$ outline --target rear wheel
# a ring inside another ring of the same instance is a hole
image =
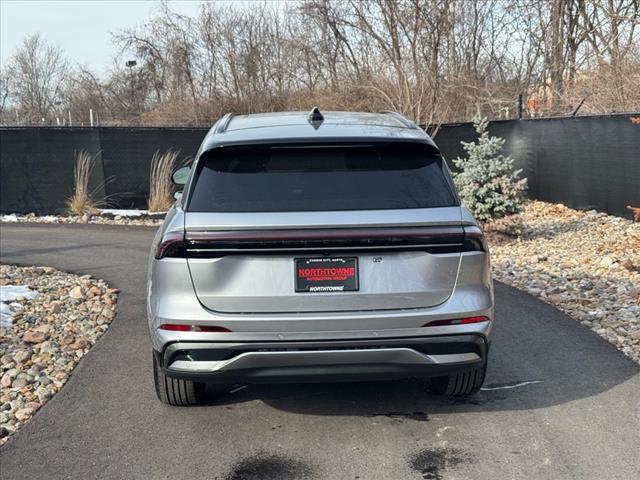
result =
[[[174,406],[188,406],[195,405],[201,402],[204,396],[205,387],[204,383],[172,378],[164,374],[158,363],[155,355],[153,355],[154,380],[156,393],[159,400],[163,403]]]
[[[447,376],[435,377],[431,378],[431,389],[436,395],[451,396],[467,396],[472,395],[478,392],[483,384],[487,368],[486,363],[482,366],[477,368],[466,370]]]

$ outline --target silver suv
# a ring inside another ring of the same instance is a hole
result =
[[[468,395],[477,391],[484,380],[493,314],[493,291],[488,251],[481,232],[469,211],[461,206],[445,162],[431,138],[412,122],[397,113],[322,112],[315,108],[309,113],[297,112],[223,116],[207,134],[192,165],[174,172],[174,182],[185,187],[154,240],[149,268],[148,315],[153,351],[155,386],[160,401],[173,405],[191,405],[201,400],[206,384],[348,381],[418,377],[431,379],[431,391],[446,395]]]

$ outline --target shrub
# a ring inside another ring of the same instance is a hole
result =
[[[471,211],[476,218],[481,221],[486,221],[493,218],[498,218],[521,211],[524,201],[524,194],[527,184],[526,179],[519,178],[522,170],[514,170],[513,166],[514,160],[510,155],[506,157],[501,153],[505,140],[499,137],[489,136],[487,129],[488,123],[486,119],[474,118],[474,127],[479,136],[477,143],[471,142],[461,142],[468,155],[467,159],[457,158],[452,161],[460,171],[454,174],[454,178],[461,200]]]
[[[89,192],[89,182],[94,165],[95,156],[90,155],[85,149],[75,153],[74,180],[74,190],[73,194],[67,201],[67,208],[70,214],[81,216],[85,214],[92,214],[97,213],[98,207],[98,203],[94,197],[94,192]]]
[[[171,181],[171,176],[177,164],[179,152],[169,150],[161,154],[157,150],[152,158],[150,176],[150,192],[148,200],[148,208],[149,212],[164,212],[168,210],[174,202],[173,191],[173,185]]]

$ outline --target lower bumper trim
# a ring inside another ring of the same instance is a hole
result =
[[[177,372],[197,372],[201,373],[266,368],[312,366],[380,364],[419,365],[436,365],[474,363],[481,359],[478,354],[472,353],[433,355],[427,355],[408,348],[394,348],[392,349],[337,350],[274,352],[247,352],[228,360],[214,361],[202,361],[176,360],[169,365],[168,369]]]
[[[273,343],[269,344],[249,343],[244,344],[197,342],[178,342],[168,345],[163,353],[156,353],[166,374],[173,377],[220,383],[305,382],[310,381],[360,380],[442,375],[455,371],[481,365],[486,360],[487,346],[484,336],[472,334],[405,339],[374,339],[365,341]]]

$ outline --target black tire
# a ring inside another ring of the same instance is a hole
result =
[[[174,406],[189,406],[196,405],[201,402],[204,396],[205,384],[203,383],[173,378],[165,375],[159,366],[155,355],[153,355],[154,380],[156,393],[159,400],[163,403]]]
[[[431,388],[432,392],[438,395],[449,396],[468,396],[473,395],[479,392],[484,380],[486,372],[486,363],[481,367],[462,371],[449,376],[435,377],[431,378]]]

